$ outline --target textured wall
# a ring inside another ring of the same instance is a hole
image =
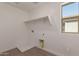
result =
[[[28,38],[27,33],[27,29],[25,24],[24,23],[25,18],[27,21],[28,18],[27,13],[25,13],[22,11],[18,9],[3,3],[0,3],[0,52],[10,49],[17,47],[16,46],[20,48],[21,49],[26,46],[23,45],[26,45],[27,47],[27,36]]]
[[[43,32],[46,31],[47,33],[46,32],[47,36],[45,48],[46,49],[50,51],[54,52],[60,55],[79,55],[79,46],[78,48],[79,42],[79,34],[64,33],[61,33],[61,8],[60,3],[55,3],[51,2],[53,3],[48,3],[45,5],[43,5],[37,8],[30,10],[29,9],[30,20],[33,19],[42,17],[46,16],[50,16],[51,24],[52,22],[52,28],[54,28],[50,31],[48,30],[47,32],[46,28],[44,31],[42,30],[41,29],[40,27],[43,27],[45,26],[44,24],[40,24],[40,26],[39,28],[38,23],[39,25],[39,22],[34,24],[37,24],[35,26],[36,26],[37,25],[37,28],[35,27],[36,31],[38,30],[38,33],[37,32],[36,35],[36,41],[37,39],[38,37],[39,39],[39,33],[38,35],[39,32]],[[35,41],[34,41],[35,44],[37,42]],[[32,27],[33,28],[34,28],[33,24]],[[48,26],[46,25],[48,27],[49,29],[49,24]]]

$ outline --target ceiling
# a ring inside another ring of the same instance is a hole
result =
[[[48,3],[46,2],[8,2],[6,3],[14,7],[24,10],[29,10],[33,8],[40,7],[38,6]]]

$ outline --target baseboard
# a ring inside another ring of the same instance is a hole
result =
[[[49,53],[53,54],[57,56],[65,56],[61,54],[51,50],[46,48],[42,48],[35,46],[27,46],[29,47],[24,48],[26,47],[23,48],[19,47],[15,47],[7,49],[1,52],[0,53],[1,54],[5,51],[7,51],[11,49],[17,48],[22,52],[24,52],[34,47],[36,47],[49,52]]]
[[[61,54],[51,50],[44,48],[37,47],[39,48],[49,52],[50,53],[55,54],[57,56],[65,56]]]
[[[34,47],[36,47],[49,52],[50,53],[55,54],[57,56],[65,56],[63,54],[59,53],[56,52],[49,49],[43,48],[41,48],[37,46],[28,46],[30,47],[22,48],[16,47],[22,52],[24,52]]]
[[[6,51],[16,48],[17,47],[13,47],[0,51],[0,55],[1,54]]]
[[[41,48],[37,46],[29,46],[29,47],[21,49],[22,48],[18,49],[22,52],[24,52],[34,47],[36,47],[49,52],[49,53],[54,54],[57,56],[65,56],[63,54],[59,53],[56,52],[49,49],[43,48]]]
[[[22,52],[24,52],[36,46],[27,46],[29,47],[20,48],[22,47],[16,47]]]

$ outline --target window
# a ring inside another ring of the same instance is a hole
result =
[[[77,21],[74,21],[70,22],[65,22],[65,32],[78,32],[78,22]]]
[[[74,3],[69,3],[62,5],[62,30],[63,32],[72,33],[79,33],[79,2],[72,2]]]

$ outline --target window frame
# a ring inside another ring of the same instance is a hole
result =
[[[62,4],[61,5],[61,32],[64,33],[70,33],[75,34],[79,34],[79,14],[75,16],[73,16],[63,17],[63,10],[62,12],[63,8],[62,10],[63,6],[65,6],[73,3],[77,3],[75,2],[70,2]],[[78,21],[78,32],[65,32],[65,24],[64,20],[66,19],[78,19],[76,20],[68,20],[68,22]]]

